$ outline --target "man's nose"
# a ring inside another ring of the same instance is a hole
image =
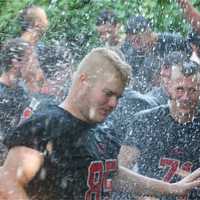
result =
[[[190,98],[189,92],[187,91],[185,91],[181,97],[181,100],[189,100]]]
[[[171,69],[169,68],[162,67],[160,73],[160,75],[161,77],[170,78],[171,73]]]
[[[111,97],[110,98],[108,103],[109,105],[113,110],[117,105],[118,103],[118,101],[117,97],[113,96]]]

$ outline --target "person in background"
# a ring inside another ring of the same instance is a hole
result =
[[[120,24],[118,19],[114,12],[110,10],[102,10],[97,17],[96,22],[96,29],[100,37],[100,40],[107,46],[115,46],[115,47],[119,46],[121,39],[119,35]]]
[[[29,104],[29,98],[25,91],[19,86],[19,82],[21,78],[21,71],[24,66],[26,66],[27,60],[25,55],[29,49],[29,44],[21,39],[17,38],[13,39],[7,41],[2,47],[0,51],[0,114],[0,127],[1,137],[5,135],[11,131],[19,122],[19,120],[24,108]]]
[[[32,5],[27,7],[20,13],[19,20],[19,21],[21,28],[21,36],[20,36],[22,39],[30,44],[29,62],[24,67],[22,71],[22,76],[25,81],[25,85],[30,93],[35,93],[42,92],[46,93],[49,91],[45,91],[44,87],[47,83],[46,82],[45,76],[40,66],[36,49],[38,41],[39,41],[47,29],[48,25],[48,21],[47,16],[45,12],[41,7]]]
[[[150,91],[154,86],[159,86],[159,79],[158,79],[160,71],[161,64],[161,59],[169,52],[178,50],[185,51],[186,47],[186,43],[184,38],[178,34],[170,33],[155,33],[152,28],[151,22],[143,16],[130,16],[126,23],[125,28],[126,36],[124,42],[121,47],[121,49],[125,56],[127,62],[132,66],[133,78],[134,80],[133,89],[142,93],[146,93]]]
[[[20,116],[27,105],[29,105],[30,101],[28,94],[24,91],[22,87],[19,86],[19,81],[21,78],[21,70],[27,62],[25,55],[29,48],[29,44],[25,42],[19,38],[9,40],[3,44],[0,50],[0,163],[3,163],[7,151],[6,147],[2,143],[3,138],[12,130],[16,127],[20,120]]]
[[[29,53],[25,55],[28,57],[28,61],[21,71],[22,76],[23,80],[22,85],[25,89],[31,98],[30,104],[25,108],[21,117],[20,124],[24,120],[30,117],[32,113],[36,110],[40,108],[41,104],[45,104],[49,103],[56,104],[60,103],[64,98],[65,94],[62,89],[63,82],[67,80],[63,80],[62,76],[61,76],[55,80],[46,79],[49,78],[49,71],[51,71],[51,76],[52,78],[52,73],[56,74],[55,69],[57,66],[54,62],[54,71],[50,70],[44,73],[41,67],[40,62],[42,57],[43,61],[50,57],[56,58],[50,51],[41,53],[43,48],[41,48],[40,41],[41,38],[47,30],[48,26],[48,19],[45,10],[38,6],[32,5],[27,7],[21,12],[18,20],[20,24],[22,33],[20,38],[29,43]],[[61,70],[59,67],[60,73],[66,72],[67,65],[63,65]],[[49,67],[46,62],[45,66]],[[42,55],[38,55],[39,52]],[[50,59],[48,62],[51,62]],[[47,55],[44,54],[51,54]]]
[[[183,178],[199,167],[199,160],[197,155],[200,150],[198,141],[200,126],[200,121],[198,109],[198,105],[200,93],[200,78],[199,65],[180,53],[174,55],[173,51],[171,54],[171,60],[169,60],[171,67],[171,75],[166,86],[169,94],[169,104],[160,106],[155,108],[139,112],[134,116],[132,126],[133,130],[124,142],[121,148],[119,156],[119,163],[130,168],[134,167],[140,174],[160,179],[164,181],[172,183]],[[200,198],[199,197],[198,187],[197,189],[188,194],[188,199],[192,200]],[[174,197],[162,197],[158,199],[177,199]],[[187,195],[180,199],[186,199]]]
[[[191,1],[185,0],[176,0],[176,1],[181,8],[182,8],[184,15],[186,19],[191,25],[194,30],[198,33],[200,34],[200,22],[199,24],[200,18],[200,14],[198,10],[194,8],[194,6],[189,2]]]

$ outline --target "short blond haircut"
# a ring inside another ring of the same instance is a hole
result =
[[[124,84],[125,85],[129,83],[131,76],[131,66],[121,59],[119,55],[114,51],[108,48],[102,48],[95,48],[89,53],[85,56],[79,65],[77,70],[77,74],[84,73],[85,73],[92,78],[96,78],[103,75],[108,72],[114,71],[119,74],[121,79]]]

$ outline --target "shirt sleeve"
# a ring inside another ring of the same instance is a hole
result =
[[[25,146],[42,152],[44,151],[49,140],[49,138],[47,134],[48,132],[48,124],[43,116],[32,116],[31,118],[24,122],[20,125],[13,131],[6,136],[4,140],[4,143],[7,147],[9,149],[16,146]]]

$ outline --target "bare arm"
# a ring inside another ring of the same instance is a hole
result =
[[[197,170],[180,181],[176,183],[171,184],[163,181],[150,178],[140,175],[132,171],[125,167],[131,166],[130,165],[130,163],[135,163],[140,153],[138,149],[127,145],[122,145],[118,158],[119,158],[119,169],[117,175],[114,177],[113,182],[113,189],[117,191],[132,193],[136,194],[153,196],[172,195],[182,195],[186,193],[193,188],[197,186],[200,186],[200,180],[196,180],[200,175],[200,169]]]
[[[118,156],[119,165],[123,166],[130,169],[136,164],[137,160],[137,159],[140,155],[140,150],[135,147],[131,147],[127,145],[122,145],[120,149],[120,152]]]
[[[10,150],[4,164],[0,169],[0,199],[5,200],[13,200],[18,199],[23,200],[27,200],[29,199],[24,189],[24,187],[34,177],[41,167],[43,162],[43,157],[41,153],[35,150],[25,147],[15,147]]]
[[[198,32],[200,33],[200,14],[197,9],[195,9],[191,3],[187,0],[176,0],[177,2],[183,10],[184,15],[188,22],[192,25],[193,29],[194,29]]]
[[[127,192],[131,193],[138,194],[153,196],[172,195],[176,196],[183,195],[190,191],[192,188],[200,186],[200,180],[196,180],[200,175],[200,169],[195,170],[194,172],[186,177],[180,181],[176,183],[172,183],[172,184],[159,180],[154,179],[143,176],[133,172],[125,167],[119,166],[119,169],[117,174],[116,175],[113,179],[113,189],[116,191]]]

